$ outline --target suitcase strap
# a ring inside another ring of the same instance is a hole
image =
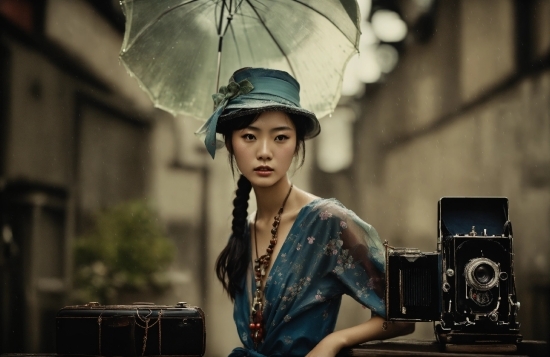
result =
[[[144,356],[146,348],[149,328],[154,327],[157,323],[160,327],[158,329],[159,333],[158,340],[159,338],[159,355],[162,355],[161,331],[161,326],[162,308],[159,312],[158,316],[156,320],[153,324],[149,325],[151,318],[152,310],[148,308],[149,312],[145,317],[140,316],[139,312],[139,308],[136,308],[136,314],[139,320],[140,320],[146,325],[142,326],[136,320],[136,325],[144,329],[144,333],[142,351],[142,356]]]
[[[99,332],[98,335],[98,339],[99,355],[101,355],[101,338],[102,334],[101,329],[102,321],[102,317],[103,311],[98,317],[98,328]]]
[[[103,313],[101,313],[97,318],[97,327],[99,330],[99,332],[97,336],[98,340],[97,342],[99,347],[99,354],[101,357],[101,315],[103,315]]]
[[[159,332],[158,338],[159,344],[159,355],[162,355],[162,343],[161,339],[162,333],[161,327],[162,309],[160,310],[156,321],[149,325],[151,320],[152,310],[148,308],[149,312],[144,318],[139,313],[139,308],[136,308],[136,314],[139,320],[141,320],[144,324],[142,327],[136,320],[135,324],[145,330],[144,333],[142,348],[142,352],[141,356],[144,356],[146,350],[148,335],[148,329],[154,327],[157,323],[159,326],[158,330]],[[98,322],[98,341],[99,355],[101,355],[101,349],[102,329],[101,331],[102,323],[102,319],[103,311],[98,317],[97,324]]]

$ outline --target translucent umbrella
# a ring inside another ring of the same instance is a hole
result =
[[[356,0],[121,0],[126,19],[126,29],[120,57],[130,74],[137,78],[141,86],[149,95],[156,106],[174,114],[185,114],[201,119],[207,119],[213,111],[212,94],[217,92],[220,79],[225,83],[234,71],[243,67],[263,67],[284,70],[294,76],[301,84],[301,105],[321,117],[332,112],[339,99],[344,69],[348,61],[357,51],[360,34],[360,15]]]

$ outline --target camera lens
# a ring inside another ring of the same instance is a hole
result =
[[[470,260],[466,265],[464,269],[464,275],[466,279],[466,283],[471,287],[479,291],[486,291],[491,289],[497,285],[499,281],[498,277],[500,273],[499,265],[487,258],[480,257]]]
[[[495,271],[487,264],[481,264],[474,269],[473,275],[476,281],[481,284],[486,284],[490,282],[495,276]]]

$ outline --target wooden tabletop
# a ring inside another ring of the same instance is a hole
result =
[[[528,340],[520,342],[518,345],[498,345],[492,344],[469,346],[471,345],[456,345],[448,344],[444,347],[434,341],[402,340],[391,340],[387,341],[376,341],[367,343],[348,349],[342,350],[337,357],[358,356],[431,356],[454,357],[477,356],[481,355],[485,357],[502,356],[510,356],[549,357],[548,343],[542,341],[536,341]]]

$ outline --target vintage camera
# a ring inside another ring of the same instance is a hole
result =
[[[422,252],[414,248],[395,248],[386,243],[386,297],[387,321],[434,321],[437,336],[455,344],[486,342],[516,343],[521,340],[517,315],[520,305],[516,298],[512,228],[508,215],[508,199],[499,197],[444,197],[438,201],[438,235],[436,252]]]

